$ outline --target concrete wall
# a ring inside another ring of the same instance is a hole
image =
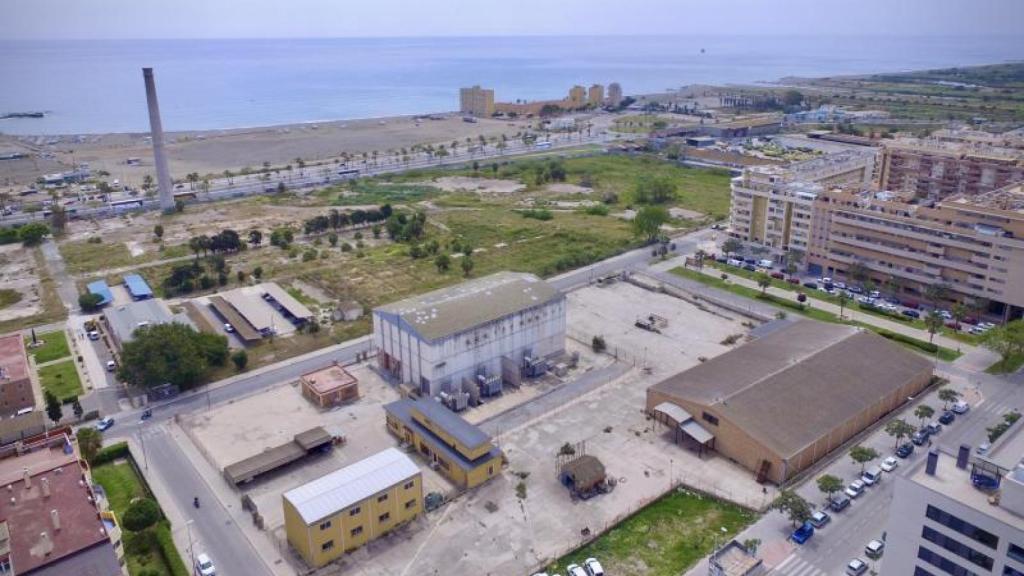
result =
[[[564,351],[566,320],[566,300],[563,296],[544,305],[528,309],[433,342],[421,339],[415,331],[396,316],[375,311],[373,317],[375,344],[379,351],[400,362],[400,369],[395,374],[402,382],[410,384],[426,395],[434,396],[443,390],[451,390],[460,386],[463,378],[474,378],[482,368],[488,375],[501,375],[501,356],[512,356],[518,363],[527,351],[536,357],[545,357]]]

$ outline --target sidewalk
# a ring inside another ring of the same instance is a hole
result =
[[[926,331],[911,327],[904,324],[860,311],[855,301],[851,300],[849,305],[843,309],[843,318],[857,321],[928,342],[931,335]],[[976,347],[936,333],[933,342],[940,346],[968,353]],[[816,309],[830,312],[838,316],[840,312],[840,307],[832,303],[817,299],[809,296],[806,304]],[[762,290],[755,281],[742,277],[730,274],[728,282],[760,291]],[[766,291],[766,293],[785,300],[795,300],[796,292],[770,287]],[[723,272],[715,268],[705,266],[700,272],[710,277],[719,277]]]

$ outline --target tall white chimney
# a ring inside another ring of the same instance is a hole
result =
[[[55,531],[60,531],[61,529],[60,520],[58,510],[52,509],[50,512],[51,520]]]
[[[173,195],[172,184],[165,151],[162,124],[152,68],[143,68],[144,79],[151,131],[151,135],[157,179],[158,191],[161,209],[165,212],[173,211],[175,204]]]
[[[50,484],[48,478],[44,477],[41,480],[42,495],[46,498],[50,497]]]

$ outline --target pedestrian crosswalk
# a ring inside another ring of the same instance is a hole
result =
[[[824,576],[826,572],[818,568],[794,552],[787,557],[770,571],[768,574],[790,576]]]

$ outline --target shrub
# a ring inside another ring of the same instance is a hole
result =
[[[607,348],[607,346],[603,336],[594,336],[592,339],[592,348],[595,353],[599,353],[604,352]]]
[[[98,451],[95,456],[90,462],[91,466],[95,467],[123,458],[128,458],[130,454],[129,448],[127,442],[121,442],[113,444]]]
[[[170,529],[166,522],[162,522],[154,532],[162,556],[166,564],[171,570],[172,576],[190,576],[189,568],[183,562],[173,541]]]
[[[134,532],[140,532],[147,529],[157,523],[161,518],[161,512],[159,507],[154,500],[147,498],[143,498],[132,503],[125,512],[122,519],[124,525],[127,530]]]
[[[520,215],[524,217],[544,221],[553,219],[553,215],[551,211],[546,209],[529,209],[520,211]]]

